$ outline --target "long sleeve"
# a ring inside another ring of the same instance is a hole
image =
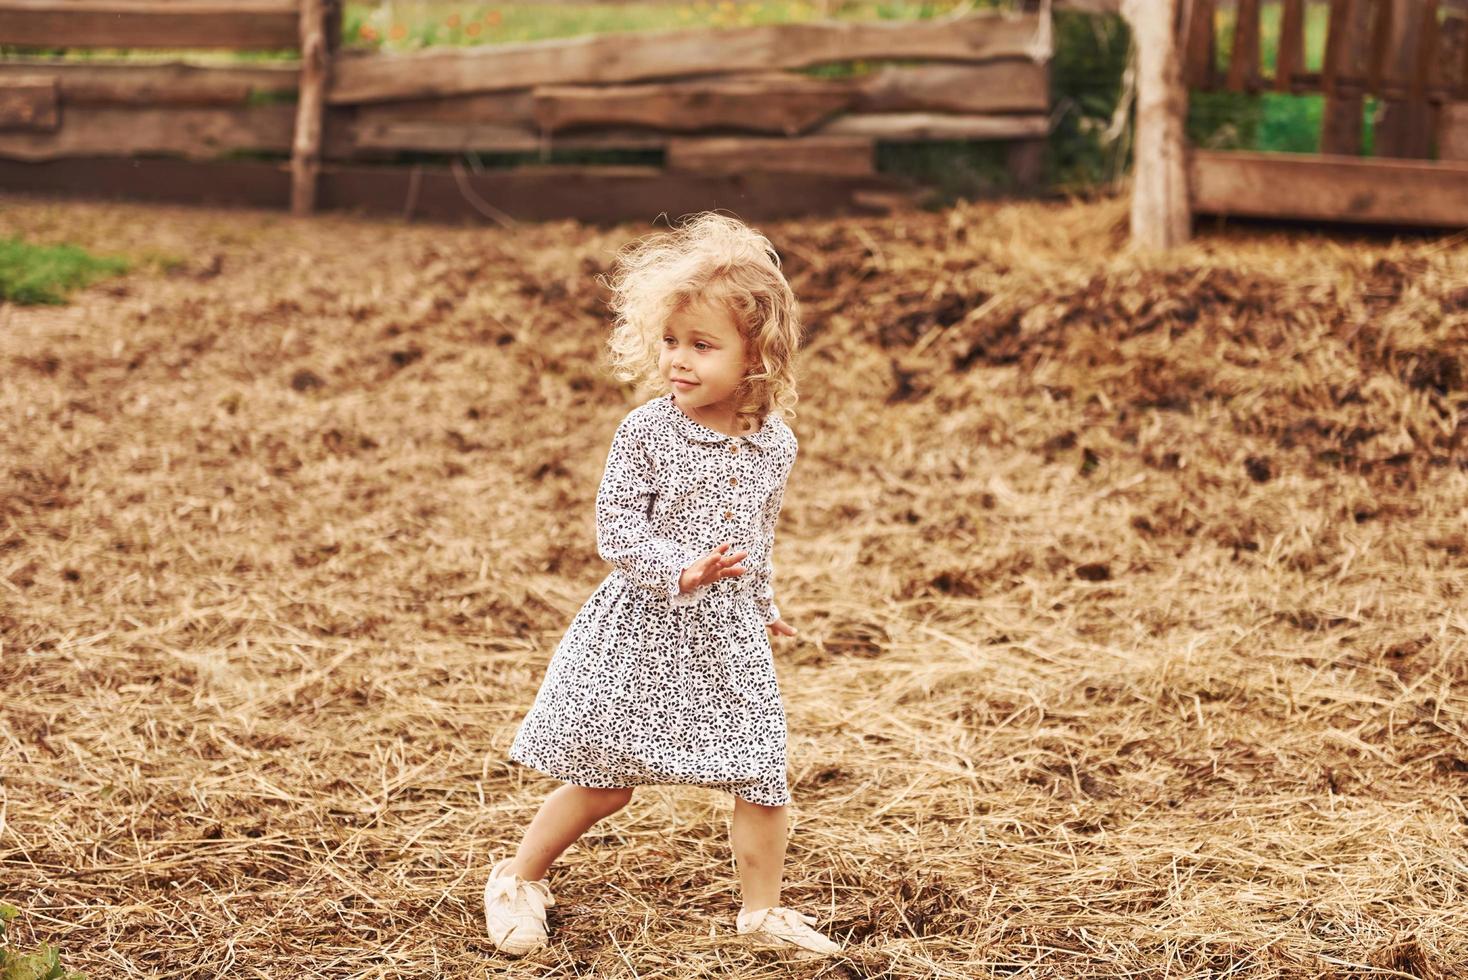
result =
[[[693,604],[709,587],[703,586],[688,593],[679,593],[679,580],[683,571],[701,556],[671,539],[654,535],[649,519],[655,491],[650,460],[624,420],[614,435],[596,501],[597,550],[599,555],[621,571],[629,581],[669,600],[674,607]]]
[[[774,574],[773,557],[775,530],[783,501],[785,482],[783,478],[765,501],[761,516],[762,524],[762,540],[767,542],[768,551],[761,566],[753,571],[754,580],[752,584],[754,598],[763,615],[764,624],[768,625],[781,618],[780,610],[774,600],[773,578]],[[784,474],[788,478],[788,468]]]

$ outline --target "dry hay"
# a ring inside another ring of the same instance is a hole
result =
[[[483,939],[478,896],[491,857],[509,847],[550,782],[503,760],[560,632],[606,570],[595,554],[591,504],[612,427],[633,402],[597,366],[605,312],[593,276],[637,229],[400,227],[335,215],[299,223],[273,214],[7,199],[2,223],[34,240],[183,255],[183,263],[90,288],[71,308],[0,313],[0,691],[0,896],[28,909],[17,938],[51,940],[96,977],[722,976],[1152,978],[1460,977],[1468,973],[1464,560],[1468,475],[1468,249],[1458,242],[1217,231],[1167,259],[1124,258],[1122,205],[974,205],[939,214],[771,225],[810,318],[797,463],[779,535],[777,590],[799,638],[776,646],[791,721],[795,820],[788,897],[851,944],[847,959],[790,968],[727,942],[735,900],[724,795],[685,787],[648,789],[571,851],[554,875],[556,942],[526,965],[511,967]]]

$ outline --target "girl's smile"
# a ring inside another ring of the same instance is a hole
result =
[[[727,306],[714,298],[701,295],[669,315],[664,326],[659,359],[659,372],[674,393],[678,405],[690,416],[717,430],[728,430],[735,421],[735,393],[747,374],[746,344]]]

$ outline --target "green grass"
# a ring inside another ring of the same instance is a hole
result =
[[[7,904],[0,903],[0,980],[86,980],[83,975],[65,969],[60,963],[59,951],[43,942],[36,950],[26,953],[8,946],[7,935],[9,922],[19,915],[19,910]]]
[[[0,238],[0,299],[24,305],[65,304],[67,293],[101,278],[126,272],[131,264],[122,258],[96,257],[72,245],[40,246],[26,243],[18,237]]]

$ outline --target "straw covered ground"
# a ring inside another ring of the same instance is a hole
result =
[[[641,227],[475,229],[11,197],[0,201],[0,226],[31,239],[156,257],[125,278],[92,286],[66,308],[0,310],[0,897],[24,908],[15,939],[52,942],[92,977],[600,977],[1453,978],[1468,975],[1468,380],[1468,244],[1215,229],[1166,260],[1124,257],[1124,204],[982,204],[938,213],[769,225],[809,318],[794,470],[776,545],[777,595],[799,637],[775,643],[790,722],[794,825],[787,902],[817,914],[850,953],[830,963],[786,965],[729,942],[735,899],[724,794],[692,788],[647,789],[570,852],[554,874],[553,944],[519,966],[498,958],[481,932],[482,879],[552,784],[503,758],[557,639],[607,568],[596,556],[592,504],[614,424],[638,401],[599,368],[607,313],[594,277]]]

